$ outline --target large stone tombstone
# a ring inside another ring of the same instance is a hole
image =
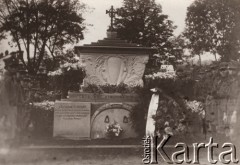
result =
[[[54,122],[54,137],[65,138],[71,139],[75,139],[90,138],[90,113],[91,109],[90,105],[92,105],[88,102],[72,102],[60,101],[55,103]]]
[[[60,137],[74,139],[89,138],[93,139],[100,138],[107,138],[106,131],[106,125],[116,122],[123,128],[123,132],[121,138],[131,138],[137,136],[132,126],[129,116],[132,109],[132,105],[136,105],[138,96],[135,94],[125,94],[123,95],[119,93],[100,94],[79,92],[75,93],[70,92],[67,100],[58,102],[56,103],[54,115],[54,137]],[[145,70],[145,66],[149,59],[149,55],[153,53],[155,49],[140,46],[132,43],[128,43],[124,40],[117,38],[116,32],[108,32],[108,37],[95,43],[75,47],[75,51],[85,65],[86,77],[85,77],[83,86],[85,87],[90,84],[101,85],[118,85],[123,83],[129,86],[143,86],[143,82],[142,77]],[[110,120],[108,122],[104,121],[106,117]]]

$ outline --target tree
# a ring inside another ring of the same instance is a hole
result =
[[[78,0],[0,0],[0,28],[1,38],[9,34],[12,38],[12,42],[16,45],[19,51],[19,57],[21,61],[30,74],[36,74],[45,56],[50,54],[54,60],[55,57],[55,50],[62,50],[64,45],[71,43],[77,42],[83,38],[83,31],[85,27],[83,23],[84,20],[79,12],[84,9],[84,5],[80,4]],[[25,49],[25,55],[22,54]]]
[[[171,63],[176,69],[177,64],[182,63],[183,61],[184,51],[186,48],[186,40],[182,34],[179,35],[170,39],[171,45],[172,43],[172,48],[171,53],[172,55],[168,57],[172,57],[173,58],[169,58],[168,62]]]
[[[172,44],[169,39],[173,36],[173,32],[174,28],[172,21],[169,20],[167,15],[162,14],[161,5],[155,3],[155,0],[124,0],[122,7],[118,9],[118,16],[115,22],[115,28],[120,38],[125,39],[130,42],[140,44],[144,46],[153,47],[157,48],[159,53],[162,55],[170,54],[172,49]]]
[[[189,40],[189,48],[196,54],[200,57],[202,53],[208,51],[214,54],[218,53],[224,61],[235,60],[239,58],[238,53],[240,49],[240,25],[239,21],[240,13],[240,0],[195,0],[193,4],[187,9],[186,28],[184,33],[185,37]]]

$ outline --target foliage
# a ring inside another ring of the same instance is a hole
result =
[[[65,68],[69,70],[74,69],[72,70],[76,70],[84,67],[81,62],[78,56],[75,54],[73,49],[68,49],[65,51],[56,51],[56,57],[54,59],[49,57],[44,59],[42,67],[46,68],[46,71],[49,75],[52,71],[53,72],[57,70],[60,69],[60,70]]]
[[[55,68],[62,69],[62,75],[54,76],[48,76],[46,70],[42,74],[32,75],[28,74],[22,70],[18,60],[14,54],[5,60],[6,68],[10,75],[8,81],[13,83],[6,83],[11,87],[8,92],[11,96],[13,104],[18,106],[19,111],[18,115],[19,117],[18,124],[21,135],[26,135],[30,133],[39,136],[52,136],[53,119],[54,101],[58,100],[62,98],[67,95],[67,90],[79,90],[80,83],[82,82],[84,75],[82,65],[78,65],[79,60],[75,58],[75,56],[72,51],[67,51],[67,53],[59,55],[59,60],[53,61],[48,61],[50,65],[50,63],[55,63]],[[21,89],[23,97],[21,102],[13,100],[16,98],[20,98],[19,93],[20,89]],[[14,86],[11,84],[14,83]],[[80,66],[80,68],[76,67]]]
[[[61,99],[61,94],[66,97],[68,90],[79,91],[80,85],[85,75],[84,71],[84,67],[79,60],[72,50],[67,50],[67,52],[58,55],[58,59],[52,62],[50,58],[48,62],[47,62],[42,65],[44,68],[43,72],[36,75],[32,75],[25,72],[17,59],[15,54],[13,54],[8,58],[5,59],[5,68],[9,71],[14,75],[19,75],[19,83],[25,90],[25,91],[29,92],[29,97],[28,102],[40,102],[45,100],[54,101],[57,99]],[[55,71],[51,71],[45,68],[51,68],[47,65],[55,65]],[[59,72],[60,74],[55,74]]]
[[[233,98],[237,96],[240,91],[239,90],[240,78],[239,76],[240,66],[239,62],[231,62],[227,63],[223,62],[219,62],[208,66],[202,67],[198,67],[194,69],[195,78],[197,82],[194,88],[195,94],[195,99],[201,101],[205,101],[205,100],[209,94],[215,98]]]
[[[76,0],[36,0],[1,0],[0,17],[1,21],[0,28],[0,32],[2,36],[9,34],[11,35],[13,43],[15,44],[20,52],[19,57],[18,57],[21,61],[30,74],[36,74],[39,70],[39,69],[44,57],[51,53],[52,58],[55,58],[55,54],[56,50],[62,50],[64,45],[67,44],[77,42],[81,39],[83,39],[83,33],[82,33],[85,28],[83,24],[84,20],[79,12],[85,7]],[[27,60],[23,58],[23,51],[24,49],[26,54]]]
[[[150,88],[145,87],[141,89],[137,91],[137,93],[139,97],[139,101],[138,102],[135,106],[134,105],[130,114],[130,118],[132,122],[132,125],[135,130],[139,135],[141,137],[143,137],[145,134],[146,120],[148,111],[148,107],[150,102],[150,99],[152,94],[149,89]]]
[[[35,102],[41,102],[45,100],[51,101],[60,100],[62,97],[62,92],[61,90],[49,91],[39,88],[27,88],[29,89],[25,89],[25,90],[30,93],[28,94],[30,95],[28,100],[26,100],[30,103]]]
[[[35,103],[31,105],[30,106],[31,109],[30,114],[30,124],[28,130],[32,135],[32,136],[41,137],[51,137],[53,132],[53,117],[54,113],[53,102],[43,101],[45,102]]]
[[[64,74],[55,76],[49,78],[49,82],[53,83],[51,84],[49,84],[49,90],[54,91],[56,91],[61,90],[63,98],[64,96],[64,99],[67,95],[67,92],[70,91],[79,91],[81,83],[82,83],[84,76],[85,75],[83,70],[81,69],[77,70],[69,70],[64,72]]]
[[[165,71],[157,74],[148,75],[144,87],[138,93],[140,99],[138,103],[133,109],[130,116],[133,122],[133,126],[140,135],[144,134],[148,109],[152,93],[149,89],[157,88],[160,96],[159,105],[156,116],[153,117],[156,121],[156,128],[161,135],[165,130],[165,128],[169,127],[173,129],[174,133],[180,133],[182,129],[182,131],[186,131],[187,127],[187,124],[191,122],[192,111],[188,111],[188,109],[186,105],[185,98],[193,95],[188,91],[193,91],[194,82],[188,77],[180,77],[174,74],[174,76]],[[166,127],[166,121],[169,124]]]
[[[222,58],[222,60],[227,61],[231,60],[231,59],[235,60],[239,58],[238,52],[240,49],[240,45],[239,43],[240,37],[239,33],[240,29],[240,23],[239,19],[240,15],[240,0],[220,0],[222,1],[216,0],[195,0],[192,4],[187,10],[186,27],[185,36],[189,41],[189,48],[192,49],[193,53],[200,56],[204,51],[209,51],[214,54],[218,53]]]
[[[155,58],[158,68],[155,69],[155,73],[157,71],[159,71],[159,65],[173,65],[174,68],[178,67],[176,66],[183,63],[184,53],[184,52],[187,48],[186,38],[181,34],[180,35],[169,38],[170,43],[171,41],[172,47],[170,48],[171,52],[172,53],[161,54],[161,53],[152,55],[154,56],[152,57]],[[154,73],[152,72],[151,72],[149,73]],[[151,67],[150,65],[149,67]],[[148,69],[149,71],[149,68]]]
[[[183,97],[169,91],[168,94],[162,90],[160,84],[158,87],[160,91],[159,94],[159,104],[156,115],[152,117],[156,122],[156,133],[162,135],[166,132],[166,128],[170,128],[173,134],[176,135],[188,133],[193,133],[196,126],[197,127],[201,127],[201,113],[197,113],[193,110],[187,106],[187,103]],[[139,96],[142,99],[138,103],[133,109],[130,115],[131,121],[132,119],[133,126],[140,136],[143,136],[145,132],[146,121],[148,112],[148,109],[152,93],[150,92],[149,88],[145,88]]]
[[[181,64],[183,59],[184,54],[184,50],[188,47],[185,46],[187,45],[185,37],[181,34],[177,36],[174,36],[174,37],[170,39],[170,41],[172,44],[172,53],[170,55],[166,56],[165,57],[164,61],[168,62],[174,66],[175,67],[179,64]]]
[[[139,44],[143,46],[157,48],[158,52],[160,56],[167,55],[175,55],[173,48],[173,45],[170,39],[173,37],[173,31],[175,28],[173,25],[172,21],[169,20],[167,15],[162,14],[161,5],[157,4],[154,0],[124,0],[122,7],[118,9],[118,16],[115,22],[115,28],[120,38],[125,39],[130,42]],[[149,66],[153,66],[156,60],[151,57]]]
[[[107,93],[123,93],[121,94],[128,93],[135,93],[141,89],[142,88],[138,86],[136,87],[131,87],[127,85],[122,83],[123,84],[115,85],[109,85],[111,84],[101,85],[90,84],[86,87],[84,87],[83,91],[86,92],[98,94]]]
[[[66,98],[68,90],[75,91],[79,91],[81,83],[82,83],[83,79],[85,76],[84,67],[85,67],[73,51],[74,50],[67,50],[67,52],[63,53],[58,56],[58,60],[56,61],[49,62],[49,64],[54,63],[55,63],[56,69],[56,70],[48,72],[48,79],[49,81],[47,90],[50,91],[62,91],[62,96]]]
[[[156,130],[161,134],[163,134],[165,130],[166,127],[170,127],[173,131],[175,133],[178,131],[180,131],[179,126],[180,124],[185,125],[186,125],[186,122],[189,122],[186,119],[187,114],[186,113],[182,107],[180,107],[178,103],[173,100],[175,99],[168,98],[161,95],[159,99],[159,104],[157,112],[155,116],[153,116],[153,117],[156,122]],[[185,130],[180,130],[183,131],[187,131]]]
[[[169,37],[173,36],[172,32],[174,28],[172,24],[172,21],[168,20],[168,16],[163,14],[160,5],[156,4],[154,0],[124,0],[123,7],[118,10],[120,10],[119,14],[119,18],[117,18],[115,23],[115,27],[118,32],[119,36],[131,42],[140,44],[144,46],[157,47],[162,54],[168,50],[164,50],[172,45],[169,41]]]
[[[174,95],[178,95],[182,97],[187,96],[187,97],[191,97],[193,95],[193,91],[188,89],[193,89],[193,87],[195,84],[195,82],[191,74],[187,70],[181,73],[177,72],[176,73],[172,72],[162,72],[154,73],[150,75],[146,75],[145,78],[145,87],[149,89],[155,88],[159,88],[160,89],[164,92],[169,95],[172,95],[174,92]]]
[[[5,91],[0,90],[0,102],[2,97],[1,92],[9,94],[4,98],[10,101],[12,105],[17,106],[18,110],[18,129],[20,134],[24,136],[33,133],[33,135],[42,136],[52,136],[53,119],[54,101],[58,100],[67,95],[67,90],[79,90],[80,83],[82,82],[84,75],[83,66],[79,65],[79,60],[75,56],[72,51],[67,51],[66,54],[59,55],[59,61],[55,61],[55,67],[62,70],[62,75],[53,76],[55,75],[48,76],[45,69],[43,73],[35,75],[31,75],[26,73],[19,63],[19,61],[16,56],[15,52],[11,54],[7,59],[5,56],[5,69],[4,84],[6,87]],[[52,61],[48,61],[49,63],[54,62]]]

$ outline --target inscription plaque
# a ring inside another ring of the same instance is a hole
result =
[[[59,101],[55,103],[54,118],[54,122],[53,135],[54,137],[58,137],[70,139],[75,139],[90,138],[90,119],[91,103],[87,102],[75,102]]]

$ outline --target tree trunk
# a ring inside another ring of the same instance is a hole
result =
[[[202,66],[201,58],[201,54],[197,55],[199,56],[199,65]]]
[[[217,58],[216,53],[214,53],[215,61],[217,61]]]

